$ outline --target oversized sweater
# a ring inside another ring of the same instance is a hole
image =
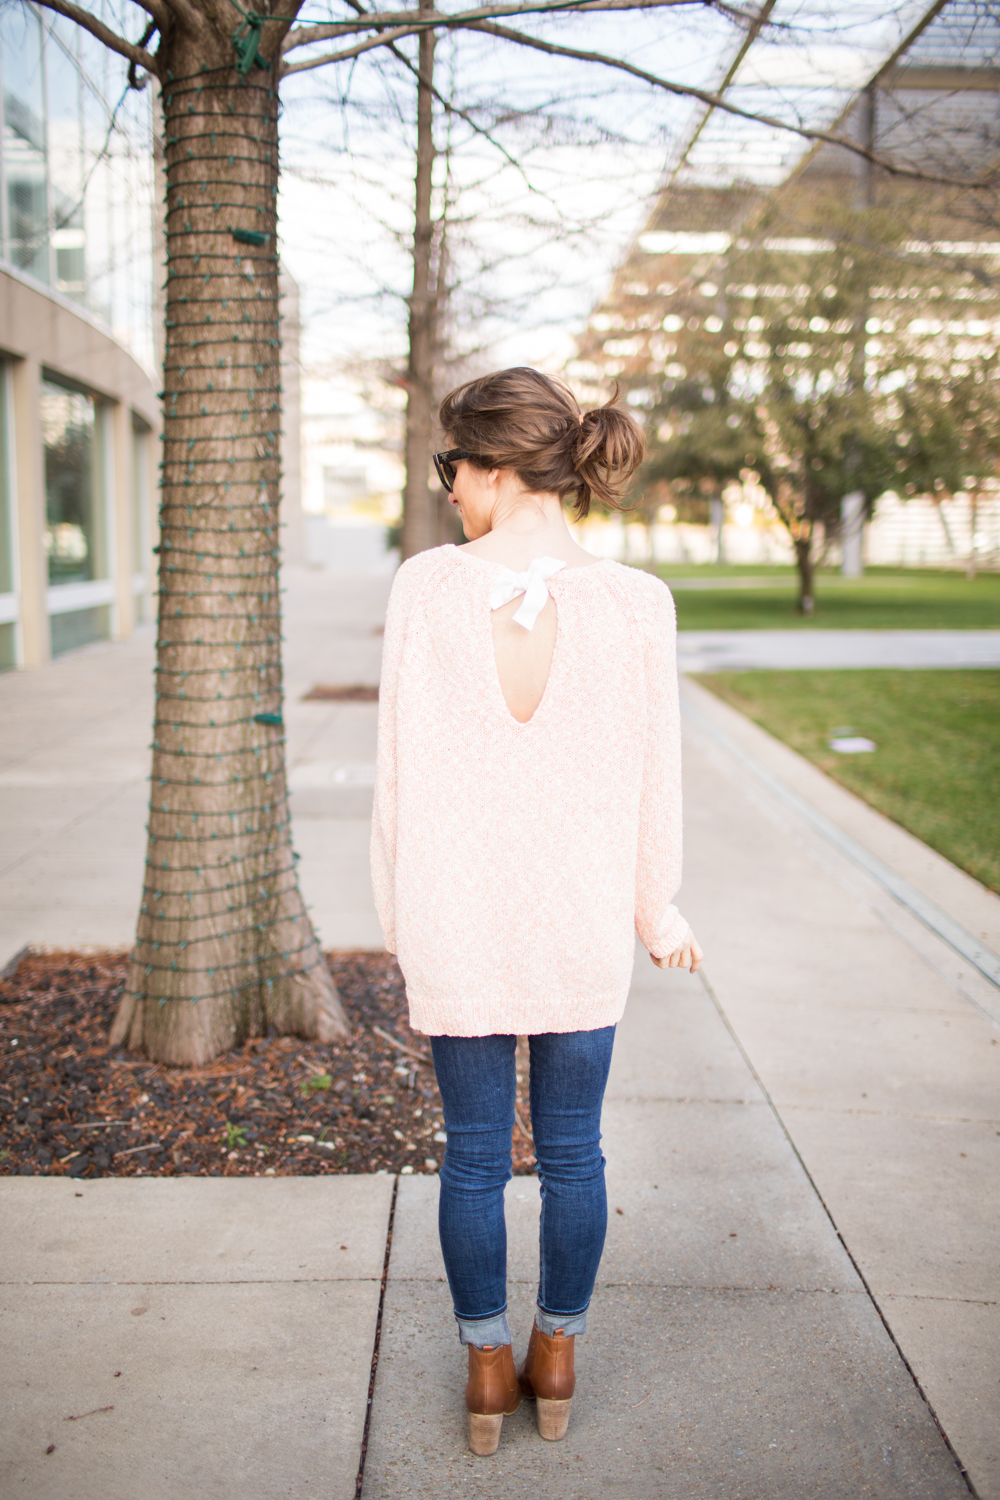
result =
[[[689,928],[672,903],[681,877],[680,749],[674,608],[668,588],[653,576],[610,561],[561,569],[547,583],[558,613],[555,647],[543,697],[528,723],[515,721],[503,697],[493,649],[490,592],[500,567],[449,544],[417,555],[400,567],[391,591],[384,638],[371,858],[374,894],[387,950],[396,954],[406,982],[411,1026],[425,1034],[471,1035],[561,1032],[605,1027],[621,1019],[631,979],[635,931],[652,955],[663,958],[679,945]]]

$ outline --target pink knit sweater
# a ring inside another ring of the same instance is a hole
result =
[[[621,1019],[631,979],[635,930],[652,955],[664,957],[686,936],[687,924],[671,903],[681,876],[680,746],[673,603],[666,585],[648,574],[609,561],[560,570],[547,583],[557,609],[557,637],[545,694],[529,723],[518,723],[507,709],[495,665],[489,596],[498,566],[449,544],[414,556],[397,572],[387,614],[380,693],[376,787],[371,850],[375,899],[387,949],[397,954],[406,982],[412,1027],[426,1034],[471,1035],[558,1032],[605,1027]]]

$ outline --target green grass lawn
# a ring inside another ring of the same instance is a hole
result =
[[[846,579],[832,571],[819,574],[815,585],[816,613],[808,619],[796,613],[797,583],[794,569],[774,567],[700,567],[663,564],[655,570],[661,578],[676,581],[675,599],[680,629],[1000,629],[1000,573],[982,573],[970,582],[962,573],[916,569],[870,569],[861,579]],[[734,580],[734,587],[697,588],[699,580],[728,580]],[[740,580],[767,578],[765,586],[740,586]]]
[[[996,892],[1000,892],[1000,670],[851,670],[847,671],[752,671],[700,675],[698,681],[816,764],[822,770]],[[828,742],[835,730],[872,738],[879,748],[871,753],[843,755],[830,750]]]

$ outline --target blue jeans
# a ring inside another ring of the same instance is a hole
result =
[[[483,1037],[433,1036],[431,1042],[447,1132],[447,1145],[440,1177],[439,1228],[442,1251],[462,1343],[498,1345],[512,1341],[507,1321],[504,1189],[511,1176],[511,1139],[514,1122],[516,1036],[492,1035]],[[599,1030],[534,1035],[529,1038],[531,1125],[541,1189],[540,1273],[537,1322],[542,1332],[582,1333],[606,1236],[607,1205],[600,1131],[601,1111],[615,1034],[613,1025]]]

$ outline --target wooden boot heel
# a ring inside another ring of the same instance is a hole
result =
[[[502,1428],[503,1414],[489,1415],[468,1412],[469,1447],[473,1454],[479,1456],[490,1456],[497,1451]]]
[[[538,1396],[536,1408],[536,1418],[539,1435],[544,1439],[550,1441],[558,1441],[564,1438],[568,1428],[572,1398],[564,1400],[547,1400]]]

